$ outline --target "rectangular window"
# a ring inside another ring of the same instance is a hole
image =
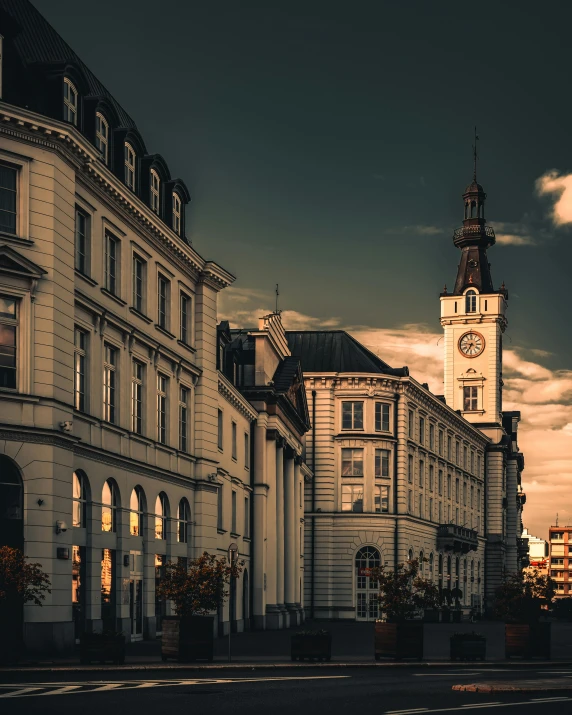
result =
[[[428,514],[428,518],[431,522],[433,519],[433,498],[429,498]]]
[[[434,467],[433,465],[429,465],[429,490],[432,491],[434,490]]]
[[[447,495],[448,499],[451,499],[452,495],[452,478],[450,474],[448,474],[447,477]]]
[[[467,447],[463,447],[463,467],[466,471],[468,467],[468,452]]]
[[[180,385],[179,396],[179,450],[183,452],[188,452],[188,435],[189,431],[188,416],[189,388]]]
[[[455,462],[458,466],[460,463],[460,445],[458,441],[456,441],[455,444]]]
[[[186,345],[190,344],[191,340],[190,330],[191,300],[186,294],[182,293],[180,295],[180,341]]]
[[[160,178],[155,170],[151,170],[150,175],[150,186],[151,208],[154,213],[159,214],[160,210]]]
[[[158,374],[157,379],[157,438],[160,443],[166,444],[167,440],[167,406],[168,386],[169,380],[165,375]]]
[[[419,440],[420,444],[425,444],[425,420],[423,417],[419,417]]]
[[[456,477],[455,484],[455,500],[458,504],[460,501],[460,480]]]
[[[75,269],[85,275],[89,273],[88,259],[89,241],[89,216],[76,207],[75,214]]]
[[[245,432],[244,437],[244,452],[245,456],[244,458],[245,468],[249,469],[250,459],[250,445],[249,434]]]
[[[424,487],[425,475],[425,469],[424,460],[419,460],[419,487],[422,488]]]
[[[219,408],[218,413],[218,449],[223,450],[223,412]]]
[[[363,430],[363,402],[342,402],[342,429],[346,429]]]
[[[78,98],[77,91],[75,87],[68,78],[64,78],[63,107],[63,115],[64,121],[70,122],[75,126],[77,126],[77,120]]]
[[[135,192],[135,176],[136,156],[134,151],[130,144],[125,143],[124,148],[124,162],[125,172],[124,177],[126,186]]]
[[[86,410],[86,365],[87,343],[87,333],[80,329],[76,328],[74,336],[74,365],[75,369],[74,390],[75,397],[74,401],[76,409],[85,412]]]
[[[178,235],[181,235],[181,215],[182,217],[181,199],[177,193],[172,193],[172,207],[173,209],[172,224],[174,232]]]
[[[249,498],[245,496],[244,501],[244,537],[249,539],[250,535],[250,513]]]
[[[420,518],[424,518],[424,499],[423,494],[419,494],[418,503],[418,514]]]
[[[103,396],[103,419],[111,423],[116,423],[116,398],[117,376],[117,349],[105,343],[104,348],[104,373]]]
[[[119,261],[119,241],[111,234],[106,232],[105,237],[105,288],[114,295],[118,295],[118,281],[119,277],[118,273]]]
[[[412,484],[413,482],[413,470],[414,472],[413,465],[413,456],[409,454],[408,459],[408,482]]]
[[[137,255],[133,255],[133,274],[132,278],[133,286],[133,307],[141,313],[145,313],[145,301],[146,263],[142,258]]]
[[[131,397],[132,431],[138,434],[142,434],[143,402],[143,396],[144,392],[143,387],[144,365],[138,361],[133,360],[132,365],[132,393]]]
[[[456,507],[455,512],[455,522],[458,526],[459,524],[459,509],[460,508]]]
[[[237,533],[237,493],[233,490],[231,494],[231,532],[235,534]]]
[[[95,144],[101,155],[101,157],[105,164],[108,164],[109,137],[109,126],[102,114],[98,112],[96,115],[96,131]]]
[[[447,507],[447,522],[450,523],[451,523],[451,507],[450,503]]]
[[[389,405],[384,403],[376,402],[375,405],[375,431],[389,431]]]
[[[412,490],[408,490],[408,502],[407,506],[409,515],[410,514],[412,513],[413,509],[412,504],[413,506],[413,494]]]
[[[477,489],[477,511],[480,511],[481,505],[481,490],[479,489]]]
[[[450,436],[448,436],[447,439],[447,458],[450,462],[452,458],[452,440]]]
[[[363,477],[363,449],[349,448],[342,448],[342,477]]]
[[[232,449],[232,457],[235,461],[237,458],[237,426],[235,422],[231,422]]]
[[[361,513],[363,512],[363,487],[360,485],[342,485],[342,511],[345,511]]]
[[[389,487],[387,486],[376,485],[374,488],[374,509],[375,513],[388,513],[389,509]]]
[[[408,434],[411,439],[414,439],[414,412],[411,410],[409,410],[408,417]]]
[[[463,387],[463,411],[478,411],[478,388],[475,386]]]
[[[219,488],[217,495],[217,529],[223,530],[223,500],[224,496],[222,484]]]
[[[439,502],[438,507],[438,521],[440,524],[443,523],[442,518],[443,520],[443,515],[442,502]]]
[[[463,505],[466,506],[467,504],[467,484],[465,481],[463,484]]]
[[[481,474],[481,457],[479,454],[477,457],[477,475],[480,476]]]
[[[444,434],[442,430],[439,430],[438,441],[438,451],[439,455],[443,456],[444,440]]]
[[[17,182],[18,176],[16,168],[4,164],[0,164],[0,232],[11,234],[17,234]]]
[[[443,470],[439,469],[441,470],[438,470],[438,492],[441,497],[443,493]]]
[[[471,485],[470,492],[470,506],[472,510],[474,507],[474,487],[475,486]]]
[[[375,478],[389,478],[389,450],[381,449],[375,449]]]
[[[475,455],[473,451],[471,451],[470,456],[470,470],[474,475],[475,459]]]
[[[158,280],[158,325],[162,328],[166,330],[168,329],[169,316],[168,305],[169,301],[170,285],[169,281],[161,275],[159,275]]]
[[[431,450],[435,450],[435,427],[432,423],[429,426],[429,446]]]

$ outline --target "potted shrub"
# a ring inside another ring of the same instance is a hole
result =
[[[377,621],[375,625],[375,655],[376,661],[383,657],[396,659],[409,658],[422,658],[423,650],[423,620],[414,620],[415,615],[420,611],[437,608],[439,601],[439,589],[433,582],[419,576],[419,561],[415,559],[403,564],[398,564],[396,571],[389,571],[383,566],[372,569],[371,578],[379,584],[379,601],[380,609],[385,617],[384,621]]]
[[[82,633],[80,637],[80,662],[83,664],[94,662],[103,662],[110,661],[116,664],[123,664],[125,661],[125,634],[112,631],[104,631],[100,633]]]
[[[307,658],[310,660],[323,660],[330,661],[331,657],[331,635],[329,631],[325,630],[305,630],[297,632],[291,636],[291,660],[303,660]]]
[[[17,662],[24,650],[22,629],[23,621],[23,608],[25,603],[31,602],[41,607],[47,593],[51,593],[49,576],[43,572],[39,563],[29,563],[21,550],[3,545],[0,549],[0,622],[2,626],[2,646],[0,650],[0,662],[5,663]]]
[[[555,583],[549,576],[540,574],[538,570],[534,569],[526,572],[521,572],[508,576],[496,591],[494,609],[495,616],[505,621],[505,635],[506,657],[539,658],[550,659],[550,622],[541,622],[542,613],[546,613],[555,595]]]
[[[242,570],[242,565],[236,564],[229,565],[224,557],[220,558],[205,551],[201,556],[190,561],[188,566],[168,562],[165,568],[165,576],[158,588],[158,596],[173,601],[176,616],[164,616],[162,627],[162,659],[174,658],[178,660],[213,660],[214,650],[214,618],[211,614],[221,606],[228,597],[229,593],[226,589],[232,578],[236,578]]]
[[[486,639],[483,635],[473,632],[468,633],[454,633],[450,638],[450,656],[451,660],[475,660],[477,659],[484,660],[486,653]]]

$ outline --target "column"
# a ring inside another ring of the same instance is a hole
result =
[[[253,593],[253,624],[255,629],[264,630],[266,626],[266,553],[267,503],[268,485],[266,481],[266,414],[260,414],[254,430],[254,473],[253,496],[253,531],[252,535],[253,569],[252,585]]]
[[[266,456],[267,474],[266,478],[268,486],[267,507],[268,512],[266,549],[267,553],[266,604],[266,629],[279,629],[282,625],[282,615],[277,604],[277,564],[274,556],[277,552],[277,526],[276,519],[272,517],[276,512],[276,481],[277,463],[276,454],[277,450],[276,441],[276,434],[274,430],[267,430]]]
[[[301,466],[301,457],[296,456],[294,463],[294,510],[295,518],[294,522],[295,538],[295,551],[294,568],[295,578],[294,585],[295,601],[297,612],[297,624],[301,624],[301,588],[300,588],[302,572],[301,571],[301,534],[300,530],[302,525],[301,520],[302,512],[300,495],[300,491],[302,483]]]
[[[290,625],[296,624],[296,604],[295,600],[296,560],[295,556],[296,544],[296,523],[294,468],[294,455],[291,449],[287,448],[284,472],[284,521],[285,543],[285,605],[290,614]]]
[[[285,607],[284,578],[285,543],[284,528],[284,452],[285,442],[281,437],[277,443],[276,456],[276,553],[277,595],[277,604],[280,608],[283,615],[283,622],[285,622],[287,617],[287,612]]]

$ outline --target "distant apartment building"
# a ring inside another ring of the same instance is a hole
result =
[[[556,582],[556,598],[572,596],[572,525],[563,527],[561,526],[551,526],[549,529],[549,570],[551,578]]]

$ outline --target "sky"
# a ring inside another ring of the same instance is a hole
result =
[[[526,457],[523,484],[528,499],[523,519],[531,532],[544,538],[558,511],[561,525],[572,522],[572,332],[568,315],[572,253],[572,169],[569,28],[572,23],[572,4],[559,0],[549,3],[484,0],[476,5],[444,0],[366,0],[356,3],[315,1],[173,0],[160,12],[151,0],[33,0],[36,6],[134,118],[151,153],[162,153],[173,175],[183,177],[192,194],[186,230],[199,254],[216,261],[237,276],[236,284],[221,295],[220,315],[243,327],[274,307],[274,286],[280,284],[280,307],[287,327],[345,328],[393,366],[409,365],[412,375],[438,393],[442,391],[442,347],[438,296],[444,285],[453,286],[459,254],[452,244],[452,231],[462,223],[462,191],[472,178],[472,137],[475,124],[480,137],[478,177],[487,192],[487,218],[497,233],[497,244],[488,252],[495,284],[505,282],[510,294],[505,350],[505,408],[522,410],[519,444]]]

